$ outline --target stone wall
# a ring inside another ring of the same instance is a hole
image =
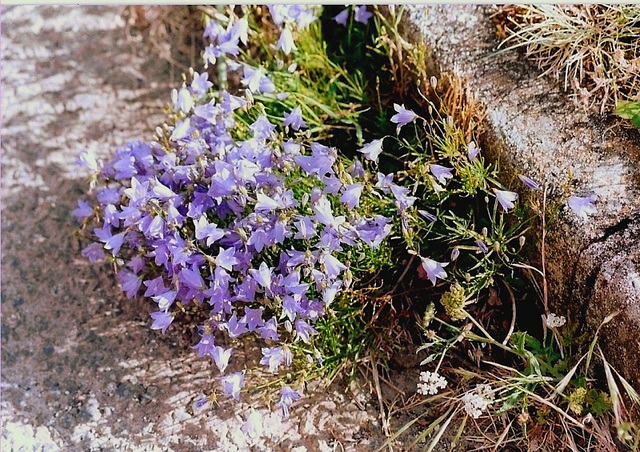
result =
[[[592,333],[609,313],[620,310],[620,314],[603,329],[601,342],[606,354],[618,370],[636,386],[640,387],[640,264],[639,258],[640,228],[640,137],[637,131],[628,131],[606,118],[587,113],[573,103],[555,80],[544,76],[518,51],[496,52],[499,43],[491,17],[493,6],[441,5],[437,6],[411,6],[404,22],[406,35],[414,42],[424,40],[433,52],[434,64],[441,71],[452,71],[466,79],[470,89],[487,108],[486,125],[489,141],[483,150],[489,157],[500,162],[507,175],[504,181],[524,196],[526,189],[515,176],[521,173],[549,186],[549,205],[561,206],[548,225],[546,256],[550,307],[559,314],[569,315],[579,321]],[[568,195],[587,196],[597,194],[596,207],[598,211],[585,222],[567,207]]]

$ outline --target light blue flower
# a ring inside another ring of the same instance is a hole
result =
[[[595,207],[592,203],[596,201],[597,195],[594,194],[588,197],[583,197],[571,196],[568,201],[569,207],[581,218],[586,221],[588,218],[588,214],[593,214],[597,213],[597,209]]]
[[[528,177],[523,175],[518,175],[518,176],[525,185],[533,190],[539,190],[540,188],[539,183],[538,185],[535,181]]]
[[[344,26],[346,26],[349,16],[349,8],[346,8],[343,10],[337,15],[333,18],[335,22]]]
[[[514,201],[515,202],[518,196],[517,193],[509,191],[501,190],[494,188],[493,190],[495,194],[497,199],[503,208],[505,212],[515,207]]]
[[[298,392],[292,389],[288,386],[283,386],[281,389],[281,398],[278,403],[282,410],[283,417],[286,418],[289,416],[289,409],[293,402],[300,400],[301,396]]]
[[[356,8],[354,17],[355,21],[365,24],[367,23],[369,19],[374,15],[368,11],[366,5],[363,5]]]
[[[411,122],[415,119],[417,115],[411,110],[405,108],[404,104],[401,105],[394,103],[394,109],[397,113],[391,118],[391,122],[397,124],[396,132],[399,133],[400,129],[405,125]]]
[[[378,139],[368,143],[362,148],[358,151],[364,153],[366,158],[376,163],[378,162],[378,158],[380,154],[383,150],[382,146],[383,144],[383,139]]]
[[[447,274],[444,269],[449,263],[438,262],[429,258],[421,257],[422,263],[422,267],[426,273],[429,279],[434,286],[436,284],[437,278],[443,279],[447,278]]]
[[[307,128],[307,125],[304,120],[302,116],[302,112],[299,106],[293,109],[290,113],[285,113],[284,116],[283,126],[289,126],[293,129],[297,131],[301,128]]]
[[[240,394],[244,381],[244,372],[237,372],[232,374],[227,375],[221,378],[221,382],[223,387],[223,391],[224,395],[228,397],[230,396],[239,401]]]
[[[282,31],[279,38],[278,42],[275,49],[281,50],[287,55],[293,51],[297,50],[291,30],[286,26]]]
[[[429,166],[431,172],[436,178],[440,184],[445,185],[446,183],[446,179],[450,179],[453,178],[452,169],[437,164],[433,164]]]

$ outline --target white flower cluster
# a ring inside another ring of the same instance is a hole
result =
[[[417,390],[418,393],[424,395],[435,395],[439,389],[442,389],[446,387],[447,383],[446,379],[440,375],[436,372],[425,371],[420,373],[420,381],[417,385],[418,389]]]
[[[492,404],[494,400],[494,393],[489,385],[485,384],[478,384],[475,389],[464,394],[463,398],[465,411],[471,416],[476,419],[480,416],[482,412],[486,410],[488,406]]]
[[[559,316],[553,313],[551,313],[546,316],[543,316],[543,319],[547,327],[551,328],[555,328],[563,326],[566,322],[566,320],[564,316]]]

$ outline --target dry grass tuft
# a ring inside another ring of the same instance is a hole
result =
[[[572,91],[574,99],[588,109],[597,109],[602,113],[609,110],[622,100],[640,100],[640,5],[605,5],[588,4],[584,5],[513,5],[501,7],[494,16],[502,42],[501,46],[507,49],[524,48],[527,57],[536,62],[539,68],[544,70],[543,75],[549,74],[562,81],[564,89]]]

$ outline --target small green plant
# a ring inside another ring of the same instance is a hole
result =
[[[640,128],[640,102],[636,101],[622,101],[617,104],[615,112],[616,115],[624,119],[630,120],[635,127]]]

